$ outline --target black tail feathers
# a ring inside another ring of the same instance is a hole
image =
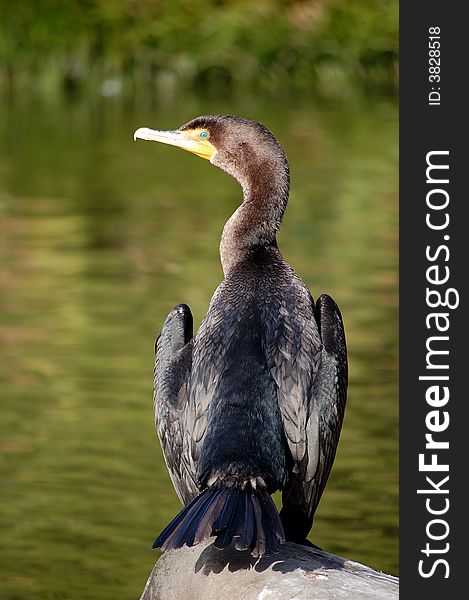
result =
[[[216,536],[214,545],[220,549],[233,545],[238,550],[250,550],[252,555],[256,557],[279,550],[279,545],[285,541],[283,526],[273,500],[265,490],[240,490],[233,488],[219,490],[205,490],[190,502],[171,522],[156,539],[153,548],[160,547],[164,550],[179,548],[184,545],[192,546],[211,536]]]

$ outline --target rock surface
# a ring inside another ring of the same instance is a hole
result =
[[[399,586],[397,578],[376,571],[363,565],[323,551],[290,543],[283,545],[279,553],[255,559],[246,552],[240,552],[233,549],[217,550],[210,541],[191,548],[186,547],[163,554],[152,571],[140,600],[217,600],[222,599],[237,600],[398,600]]]

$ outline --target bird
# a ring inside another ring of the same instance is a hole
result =
[[[218,549],[233,547],[257,557],[278,552],[284,542],[309,543],[307,539],[336,454],[345,409],[348,377],[346,341],[340,309],[330,295],[322,294],[314,301],[309,290],[282,255],[277,245],[277,233],[288,202],[290,183],[289,165],[284,151],[270,130],[259,122],[232,115],[199,116],[174,130],[165,131],[141,127],[135,131],[134,138],[177,146],[207,160],[237,179],[242,189],[243,201],[223,227],[219,249],[224,278],[214,293],[198,331],[194,335],[192,312],[186,304],[179,304],[167,316],[155,345],[154,390],[155,423],[168,471],[183,508],[157,538],[153,546],[164,551],[197,544],[210,538]],[[271,496],[281,490],[282,507],[279,513]]]

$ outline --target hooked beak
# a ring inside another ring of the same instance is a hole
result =
[[[216,152],[215,147],[206,139],[197,139],[198,134],[198,130],[170,131],[155,130],[143,127],[136,130],[134,134],[134,140],[141,139],[151,141],[155,141],[170,145],[176,146],[188,151],[208,160],[212,159]]]

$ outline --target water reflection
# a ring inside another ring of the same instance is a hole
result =
[[[179,508],[153,431],[151,390],[154,337],[171,306],[183,301],[191,305],[197,326],[222,275],[217,250],[222,226],[241,198],[237,183],[211,165],[175,148],[132,142],[132,131],[141,124],[170,129],[198,114],[230,112],[260,119],[273,130],[288,153],[292,174],[292,195],[278,240],[283,252],[316,297],[325,290],[334,296],[344,313],[350,358],[350,393],[343,433],[332,475],[317,514],[313,540],[324,548],[393,573],[397,572],[397,388],[396,379],[397,313],[397,234],[396,115],[393,103],[369,99],[333,106],[311,101],[297,104],[267,97],[205,102],[188,96],[163,109],[144,106],[127,107],[111,101],[84,100],[71,105],[25,100],[0,109],[1,321],[1,517],[4,598],[86,598],[137,597],[155,559],[151,539]]]

